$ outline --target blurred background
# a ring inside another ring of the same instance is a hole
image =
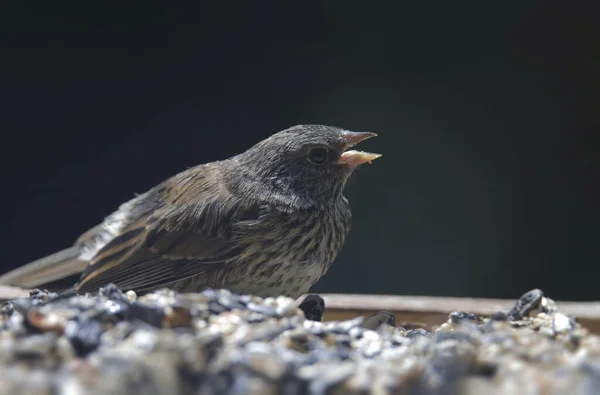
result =
[[[383,154],[383,158],[363,168],[351,179],[346,194],[353,205],[353,230],[339,258],[313,291],[328,292],[431,295],[515,298],[535,286],[556,300],[598,300],[599,147],[600,31],[595,12],[570,4],[524,2],[515,7],[447,2],[408,4],[343,1],[304,2],[236,1],[185,8],[165,3],[26,3],[7,5],[0,16],[1,57],[0,72],[3,225],[0,246],[1,273],[70,245],[82,232],[95,225],[125,201],[188,167],[238,154],[274,132],[300,123],[320,123],[379,134],[360,148]]]

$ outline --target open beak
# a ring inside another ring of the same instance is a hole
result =
[[[360,142],[369,138],[378,136],[374,133],[362,132],[354,132],[346,131],[343,138],[344,142],[344,151],[336,163],[353,168],[365,163],[370,163],[374,160],[382,156],[381,154],[371,153],[353,150],[346,150],[351,147],[352,147]]]

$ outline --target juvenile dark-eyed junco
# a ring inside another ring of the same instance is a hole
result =
[[[299,125],[274,134],[242,153],[225,160],[199,165],[176,175],[122,205],[102,223],[83,234],[72,247],[41,259],[0,277],[0,284],[36,287],[74,274],[83,273],[74,288],[79,292],[93,291],[111,282],[124,289],[140,292],[166,287],[182,292],[198,291],[205,287],[226,288],[233,292],[263,296],[286,295],[297,299],[324,275],[341,248],[351,225],[351,210],[343,191],[347,178],[357,166],[375,159],[381,155],[347,149],[376,134],[350,131],[324,125]]]

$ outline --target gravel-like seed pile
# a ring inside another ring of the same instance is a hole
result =
[[[325,305],[318,295],[310,295],[298,309],[295,301],[288,298],[263,298],[236,295],[224,290],[209,290],[196,294],[180,294],[167,290],[141,296],[108,285],[95,296],[58,295],[39,291],[32,292],[31,297],[4,303],[0,309],[0,394],[290,394],[511,394],[600,394],[600,337],[591,335],[571,318],[557,311],[554,302],[537,289],[526,293],[509,312],[500,312],[489,318],[478,317],[467,312],[451,312],[447,322],[432,331],[395,327],[395,317],[385,311],[365,320],[362,316],[348,321],[320,322]]]

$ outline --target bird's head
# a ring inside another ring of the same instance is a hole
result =
[[[340,128],[320,125],[298,125],[277,133],[260,142],[238,157],[239,163],[252,174],[256,176],[266,187],[294,195],[294,197],[314,203],[326,203],[341,196],[345,184],[352,171],[358,166],[376,159],[382,155],[353,150],[349,149],[365,139],[376,136],[374,133],[348,131]]]

